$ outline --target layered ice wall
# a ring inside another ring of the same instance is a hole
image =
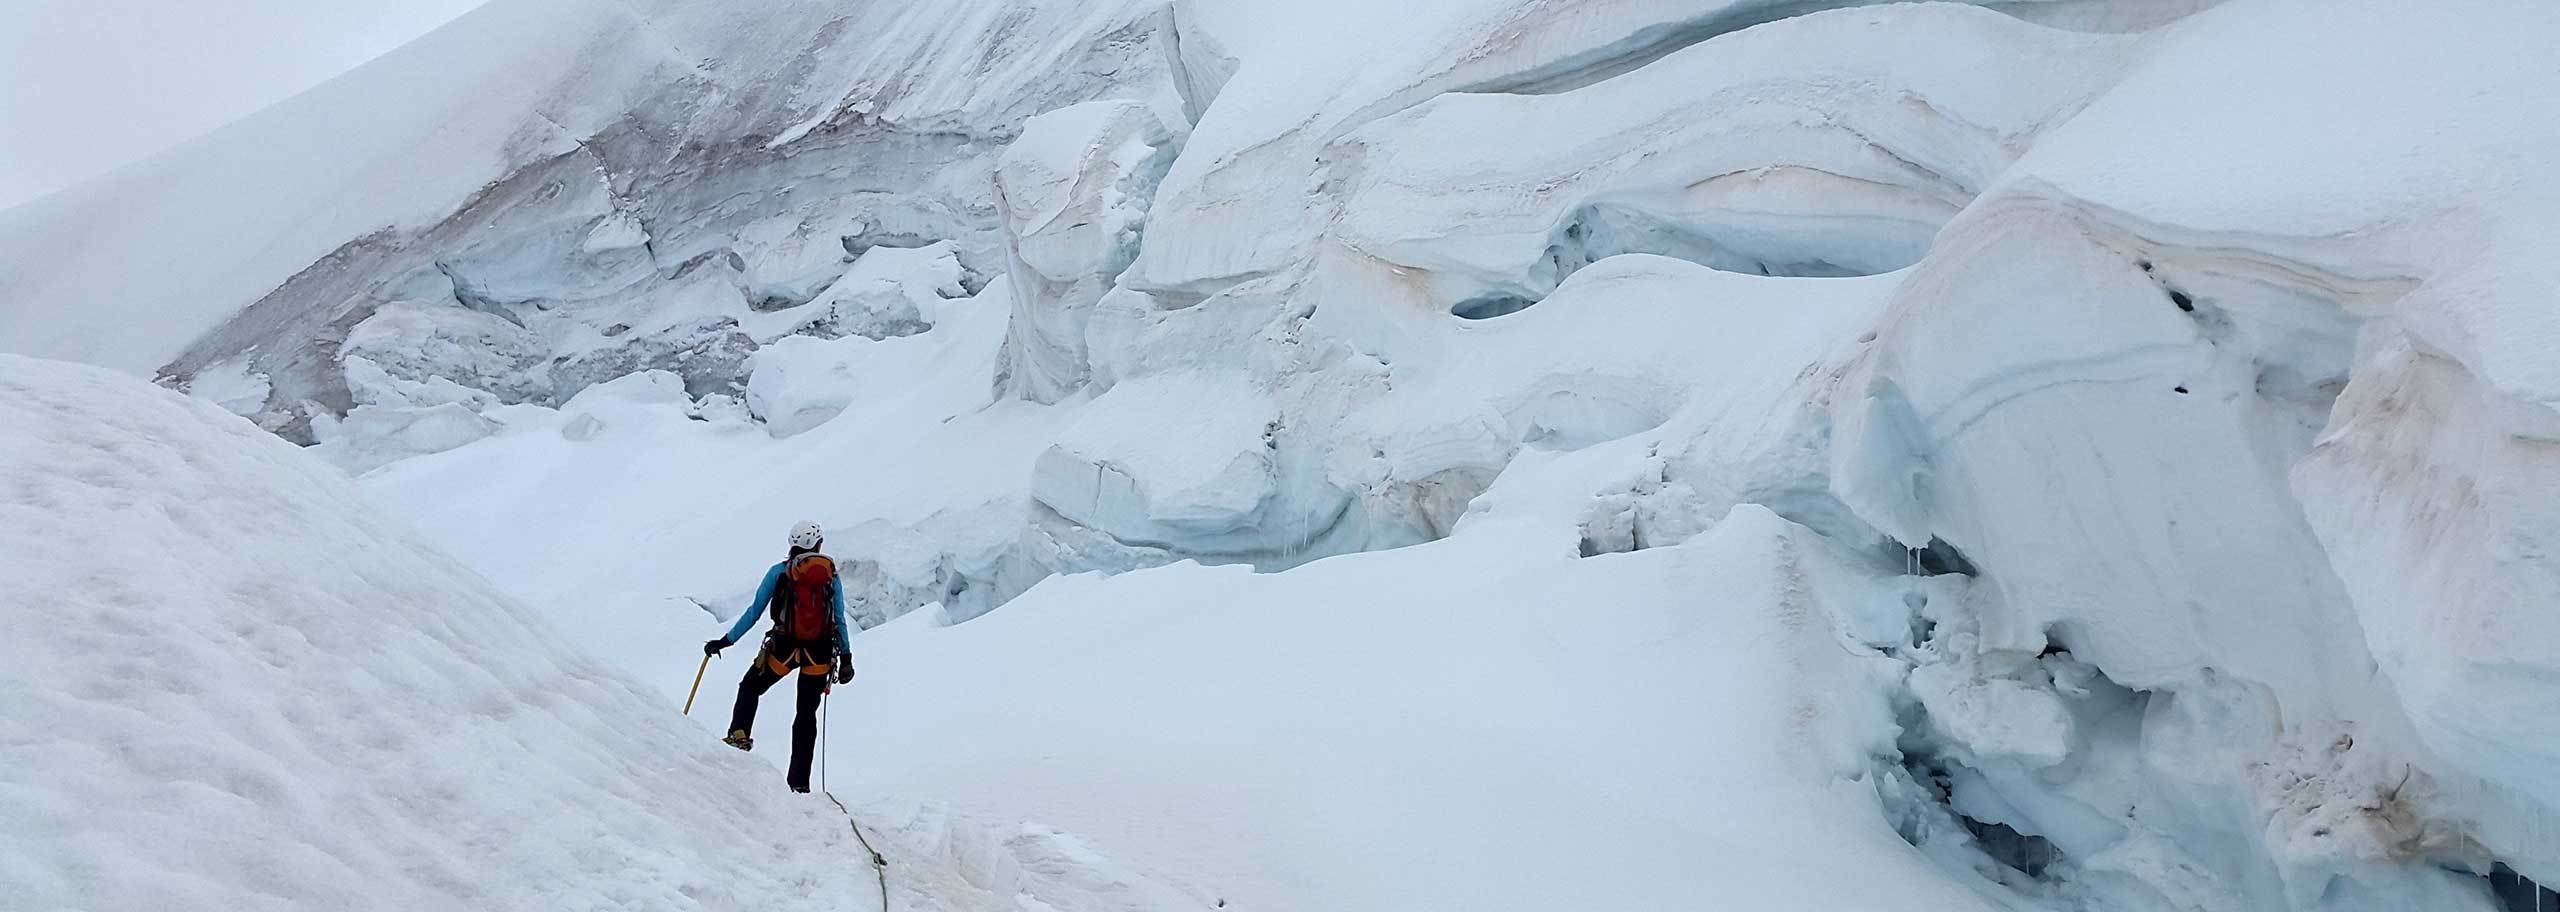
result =
[[[1031,114],[1096,97],[1137,99],[1180,121],[1156,35],[1162,12],[1146,4],[834,6],[780,1],[714,10],[686,4],[496,3],[305,96],[102,182],[0,220],[10,257],[0,288],[35,316],[9,323],[8,348],[154,370],[180,386],[207,372],[264,378],[266,400],[234,404],[291,440],[317,441],[353,409],[393,412],[443,405],[411,385],[450,379],[500,402],[556,405],[586,386],[643,369],[674,369],[696,394],[741,392],[755,348],[786,335],[903,334],[923,328],[915,314],[878,313],[826,293],[867,249],[953,242],[973,291],[1006,266],[988,179],[996,155]],[[392,334],[363,324],[388,308],[419,334],[496,342],[499,362],[437,371],[364,340]],[[176,250],[205,269],[142,269]]]
[[[1115,289],[1094,302],[1082,346],[1099,390],[1075,433],[1047,455],[1030,491],[1062,569],[1111,568],[1137,558],[1111,545],[1283,566],[1326,554],[1428,540],[1524,445],[1575,446],[1639,431],[1671,419],[1725,362],[1698,346],[1716,335],[1750,346],[1760,322],[1720,325],[1701,308],[1666,304],[1663,322],[1583,311],[1639,287],[1712,299],[1753,287],[1706,273],[1859,275],[1894,270],[1920,255],[1930,234],[2022,149],[2025,139],[2100,88],[2127,41],[2037,28],[2005,16],[1955,7],[1895,7],[1793,18],[1655,55],[1623,75],[1549,93],[1448,93],[1379,111],[1370,95],[1315,98],[1245,66],[1212,104],[1156,193],[1143,252]],[[1176,415],[1158,385],[1219,403],[1225,415],[1265,414],[1266,432],[1169,437],[1122,413]],[[1324,107],[1311,124],[1231,156],[1212,144],[1227,134],[1276,124],[1253,92]],[[1690,261],[1689,278],[1631,282],[1667,266],[1626,264],[1579,297],[1567,280],[1588,263],[1634,252]],[[1457,57],[1470,72],[1543,69],[1570,47],[1527,52],[1486,38]],[[1240,472],[1212,486],[1229,504],[1194,503],[1176,493],[1217,471]],[[1767,484],[1810,491],[1787,506],[1822,511],[1818,472]],[[1270,172],[1242,162],[1291,142],[1315,144]],[[1176,267],[1246,256],[1280,243],[1277,265]],[[1817,301],[1879,293],[1856,283],[1802,292]],[[1196,161],[1260,176],[1246,182],[1185,172]],[[1623,9],[1575,25],[1605,35]],[[1308,238],[1288,234],[1309,213],[1325,214]],[[1509,315],[1553,293],[1552,313]],[[1458,17],[1470,29],[1494,29],[1476,9]],[[1940,36],[1934,45],[1901,41],[1915,29]],[[1378,79],[1393,69],[1361,69],[1340,79]],[[1411,46],[1380,40],[1389,61]],[[1696,319],[1699,333],[1664,333]]]
[[[1024,123],[1023,135],[1005,148],[994,173],[996,202],[1003,214],[1010,275],[1016,290],[1004,372],[996,380],[1001,391],[1037,401],[1056,402],[1092,377],[1084,336],[1095,304],[1136,256],[1154,190],[1179,151],[1175,136],[1150,107],[1132,100],[1092,101],[1039,115]]]
[[[2422,867],[2549,878],[2548,806],[2526,757],[2539,719],[2535,625],[2519,623],[2553,579],[2537,517],[2555,478],[2531,453],[2553,428],[2546,356],[2518,357],[2511,342],[2548,339],[2554,276],[2539,258],[2498,255],[2547,231],[2553,182],[2528,162],[2559,135],[2501,112],[2551,96],[2554,71],[2512,42],[2560,27],[2548,10],[2507,5],[2461,26],[2404,28],[2275,3],[2235,5],[2170,29],[2120,83],[2043,141],[1939,237],[1929,257],[1906,276],[1837,416],[1834,489],[1863,517],[1902,542],[1960,551],[1988,587],[1970,614],[1989,683],[2037,678],[2039,656],[2070,655],[2140,696],[2140,765],[2101,773],[2035,763],[1956,783],[1955,802],[2054,845],[2086,869],[2187,870],[2245,896],[2235,907],[2449,908],[2467,878]],[[2224,85],[2249,85],[2246,97],[2196,109]],[[2252,812],[2211,810],[2211,794]]]

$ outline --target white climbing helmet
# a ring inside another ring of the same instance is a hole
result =
[[[818,549],[824,536],[819,525],[812,521],[801,521],[794,526],[789,535],[789,543],[793,548]]]

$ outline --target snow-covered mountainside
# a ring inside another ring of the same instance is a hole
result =
[[[369,505],[341,473],[231,415],[102,369],[0,355],[0,570],[0,604],[12,633],[0,650],[0,820],[0,875],[11,909],[838,909],[878,902],[867,854],[830,804],[786,800],[770,770],[696,733],[661,696],[571,647],[577,632],[550,624]],[[1051,835],[1008,836],[940,809],[905,805],[868,813],[899,909],[1013,910],[1024,897],[1069,909],[1125,908],[1123,895],[1182,896]]]
[[[193,145],[0,219],[0,347],[142,371],[358,473],[363,494],[611,659],[673,668],[743,602],[792,520],[820,519],[857,589],[866,672],[845,700],[865,746],[835,768],[874,801],[950,801],[969,817],[1060,825],[1182,889],[1163,895],[1265,908],[1803,907],[2231,910],[2492,909],[2558,901],[2560,773],[2560,388],[2559,141],[2560,9],[2530,0],[2477,0],[2420,15],[2384,0],[2052,0],[1903,4],[1735,0],[688,4],[500,0],[414,46]],[[1094,878],[1055,857],[1023,869]]]

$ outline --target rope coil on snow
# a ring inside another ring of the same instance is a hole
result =
[[[834,796],[827,783],[826,756],[827,747],[825,702],[831,694],[832,687],[822,694],[820,754],[819,763],[821,793],[843,813],[850,827],[865,851],[869,854],[879,888],[881,912],[890,912],[887,889],[885,859],[869,842],[856,819],[842,802]]]

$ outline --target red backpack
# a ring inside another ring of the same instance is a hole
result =
[[[834,643],[834,621],[831,611],[831,587],[836,577],[834,564],[828,557],[813,552],[794,557],[788,561],[771,599],[772,628],[788,639],[803,643]]]

